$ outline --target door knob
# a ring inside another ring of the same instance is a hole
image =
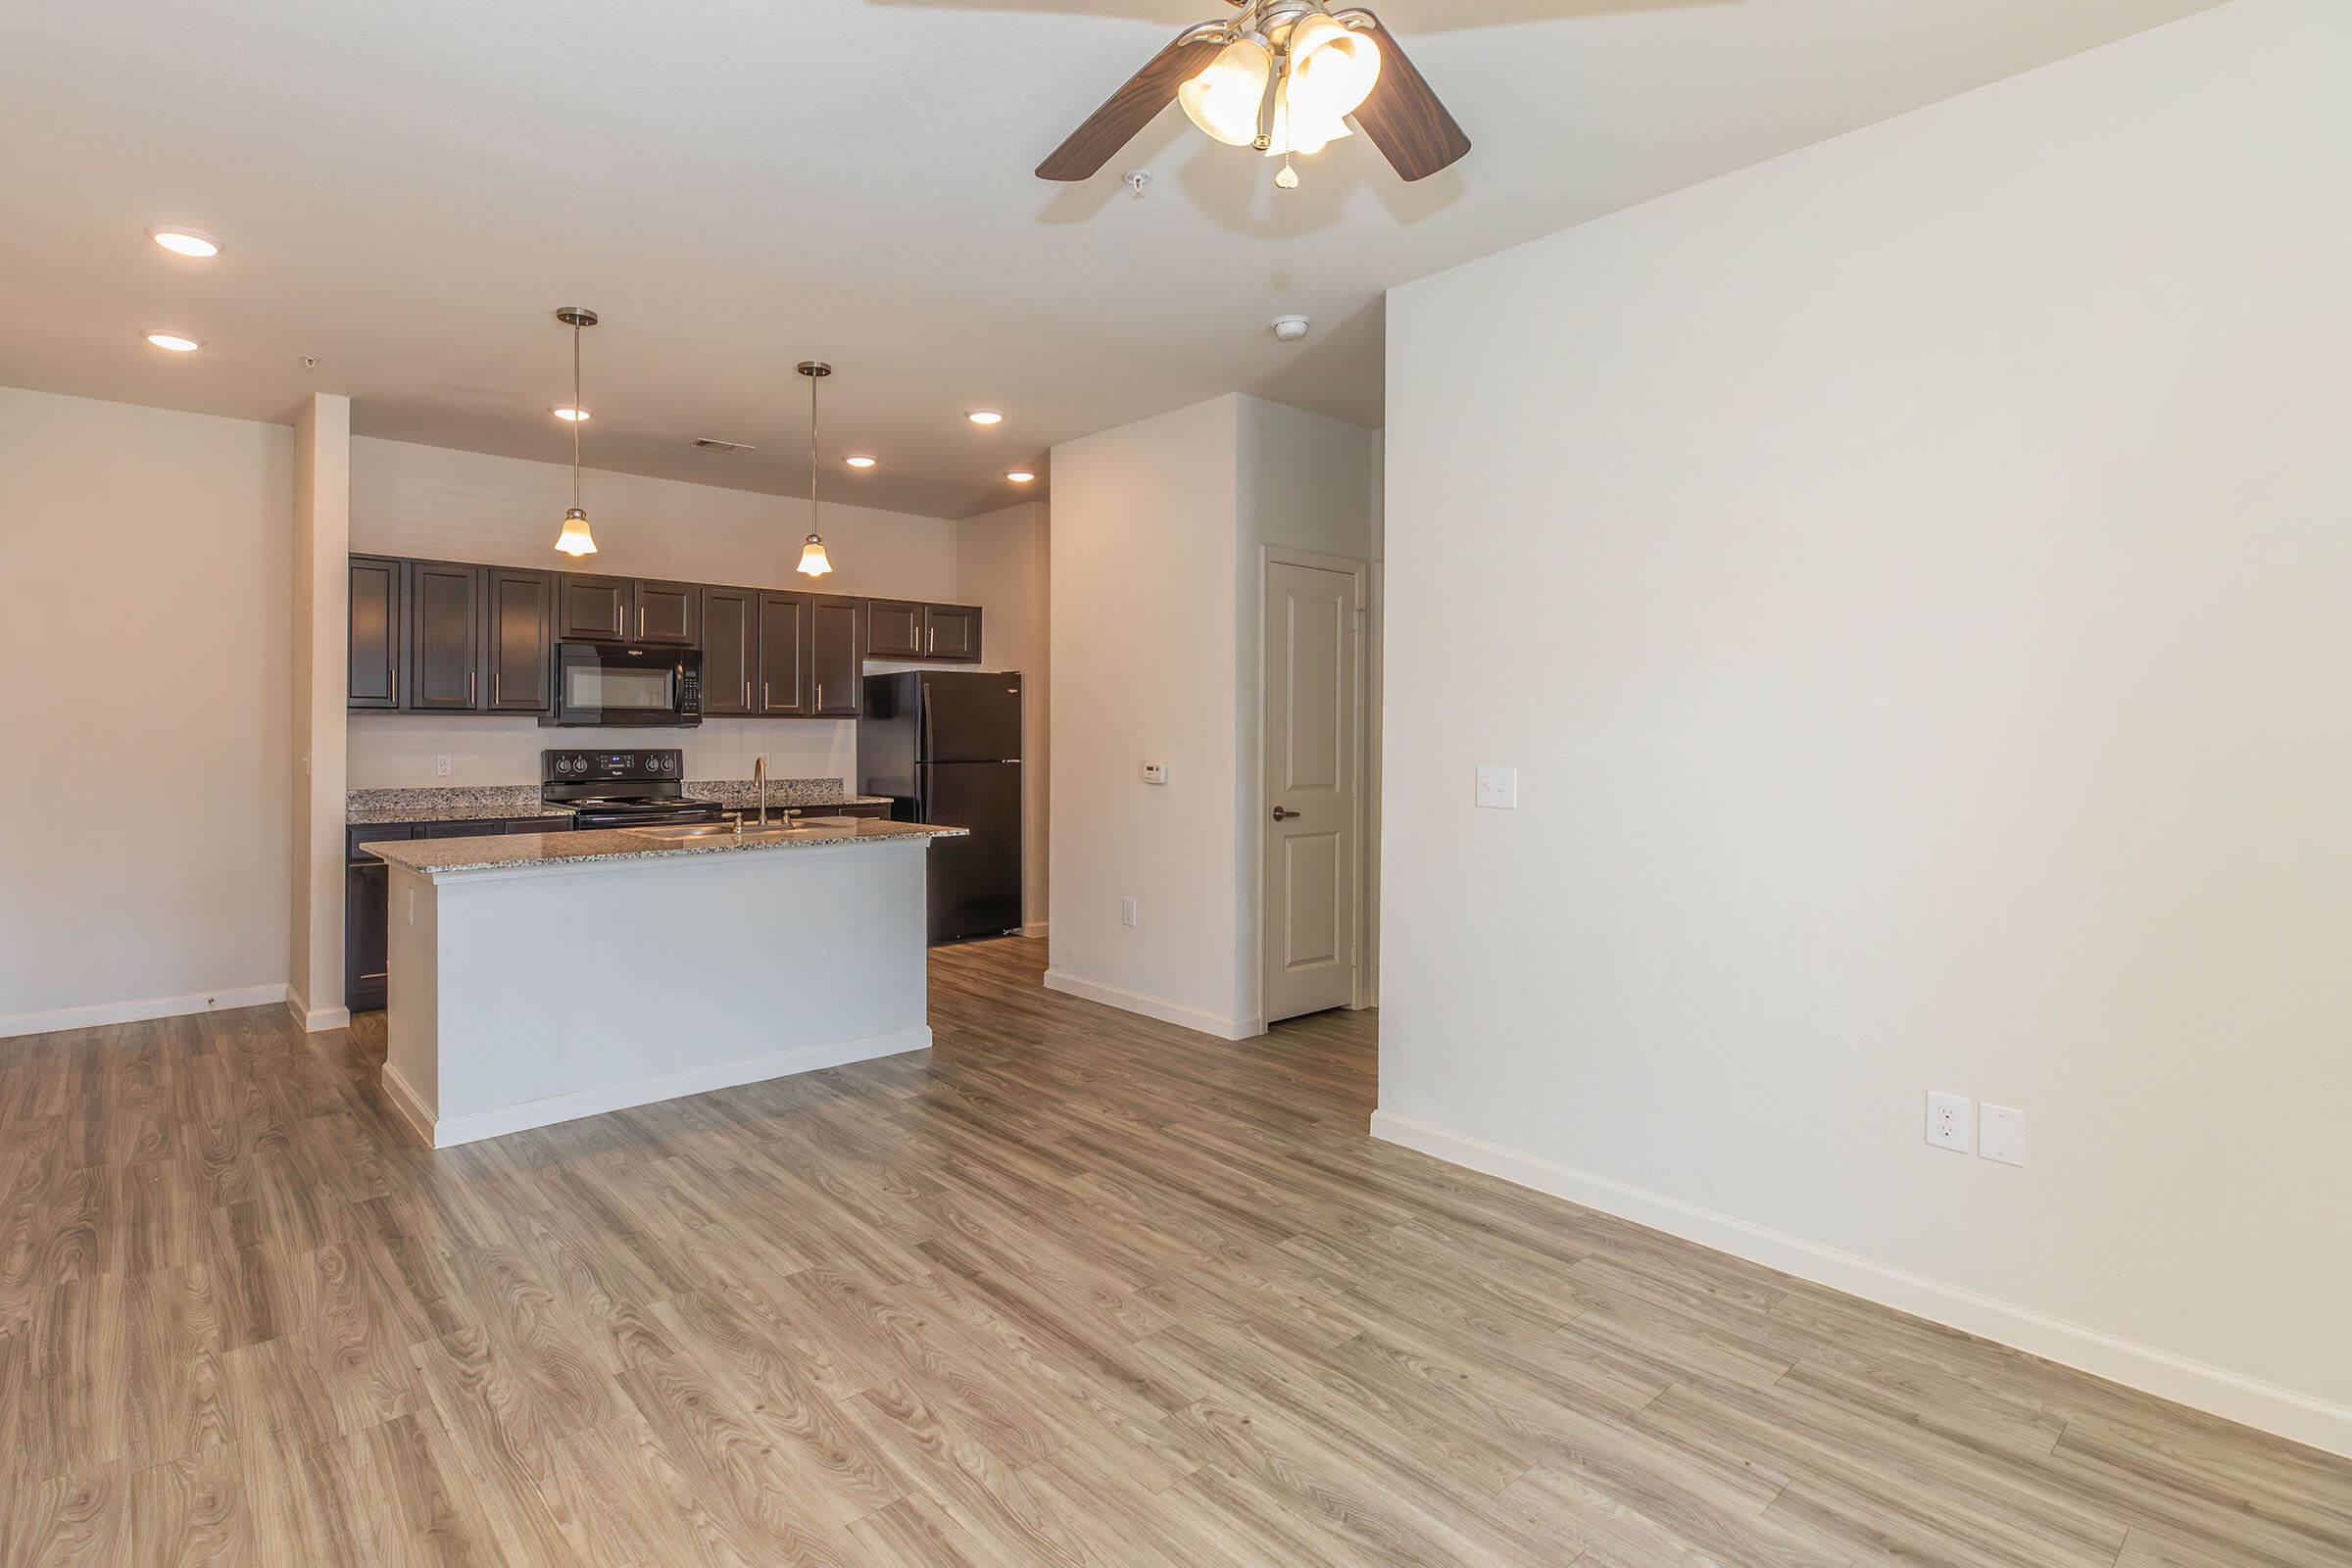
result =
[[[1304,815],[1299,811],[1296,811],[1278,806],[1273,808],[1272,813],[1273,820],[1280,821],[1296,818]]]

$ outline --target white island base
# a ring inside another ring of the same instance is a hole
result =
[[[388,1053],[381,1081],[393,1104],[430,1146],[444,1148],[664,1100],[926,1048],[925,837],[908,837],[722,854],[547,861],[461,868],[403,863],[456,845],[390,845]],[[549,835],[536,840],[559,851],[572,835]]]

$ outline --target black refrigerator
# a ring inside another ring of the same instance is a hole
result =
[[[894,819],[968,828],[970,837],[935,840],[928,854],[928,930],[932,946],[1015,932],[1023,925],[1022,677],[1017,673],[923,671],[865,675],[858,744],[862,793],[892,797]]]

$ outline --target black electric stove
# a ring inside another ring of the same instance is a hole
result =
[[[545,804],[572,808],[578,828],[593,829],[720,821],[725,813],[719,804],[684,796],[682,752],[675,749],[602,751],[568,750],[544,751],[542,796]]]

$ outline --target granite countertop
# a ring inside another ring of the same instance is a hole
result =
[[[728,834],[684,841],[658,838],[642,829],[572,831],[473,838],[414,840],[387,843],[371,848],[383,860],[434,879],[463,873],[525,867],[718,855],[756,855],[865,842],[923,840],[969,835],[966,828],[838,817],[743,843]]]
[[[353,790],[347,792],[346,826],[538,817],[569,819],[570,808],[546,805],[537,786],[521,785]],[[772,809],[891,804],[889,797],[852,794],[842,779],[835,778],[770,779],[769,802]],[[688,801],[710,801],[727,808],[756,807],[759,796],[751,780],[690,782],[683,787]]]
[[[357,825],[539,817],[569,819],[570,809],[544,805],[537,786],[479,786],[396,789],[355,790],[347,792],[346,825]]]

